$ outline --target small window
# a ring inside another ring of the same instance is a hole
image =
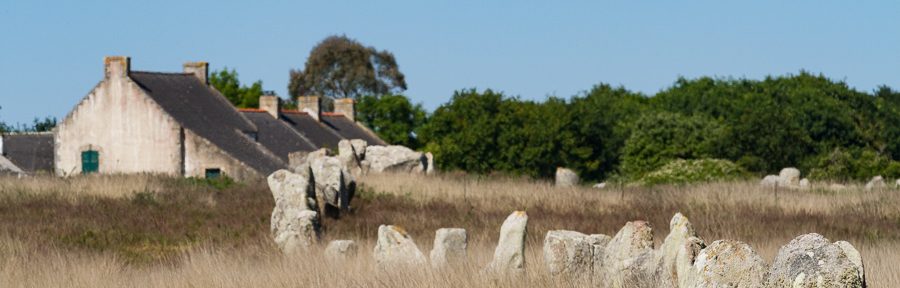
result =
[[[98,151],[92,150],[88,150],[81,153],[82,163],[82,173],[85,174],[97,173],[99,170],[99,155]]]
[[[205,170],[205,178],[208,179],[216,179],[220,178],[221,174],[221,169],[217,168],[210,168]]]

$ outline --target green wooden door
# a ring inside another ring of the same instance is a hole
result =
[[[85,174],[96,173],[99,169],[99,155],[98,151],[90,150],[86,151],[83,151],[81,155],[82,159],[82,173]]]

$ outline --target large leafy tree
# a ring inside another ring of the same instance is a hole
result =
[[[503,94],[489,90],[479,92],[474,89],[455,91],[450,102],[440,106],[434,111],[427,124],[422,127],[420,135],[422,141],[426,144],[425,149],[434,153],[436,161],[441,168],[448,169],[459,169],[476,173],[484,173],[493,171],[499,161],[500,147],[497,142],[501,130],[497,115],[501,113],[501,107],[506,98]]]
[[[257,81],[249,86],[242,85],[238,78],[238,73],[233,69],[229,70],[227,67],[220,71],[213,71],[210,76],[209,83],[221,93],[235,106],[241,108],[257,108],[259,103],[259,97],[263,94],[262,81]]]
[[[290,70],[289,94],[294,98],[305,95],[317,95],[335,98],[351,98],[358,99],[365,95],[380,95],[403,92],[407,87],[404,76],[400,71],[394,55],[390,52],[385,50],[378,51],[374,47],[366,46],[355,40],[344,36],[329,36],[312,49],[303,70]]]
[[[420,104],[412,104],[408,98],[402,95],[396,95],[390,94],[381,96],[364,96],[360,98],[357,104],[357,119],[369,127],[388,143],[406,146],[415,149],[419,147],[418,137],[415,132],[426,120],[426,113]]]

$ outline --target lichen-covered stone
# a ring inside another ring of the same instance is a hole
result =
[[[694,262],[696,257],[705,246],[705,244],[696,234],[692,225],[687,218],[678,212],[670,221],[670,232],[663,242],[659,249],[655,254],[655,260],[651,267],[655,269],[656,280],[659,281],[658,287],[681,287],[683,281],[693,278],[695,273],[692,268]]]
[[[382,146],[375,145],[366,147],[365,160],[368,161],[368,170],[375,173],[386,172],[423,173],[424,173],[427,165],[427,159],[423,153],[414,151],[406,147],[397,145],[387,146]]]
[[[812,233],[799,236],[786,245],[781,247],[769,271],[767,287],[866,287],[861,258],[856,250],[852,245],[841,243],[832,243],[821,235]]]
[[[525,242],[527,231],[526,229],[528,218],[527,214],[523,211],[516,211],[507,217],[501,227],[499,241],[494,253],[493,258],[489,265],[488,270],[494,273],[508,275],[519,275],[525,272]]]
[[[275,200],[275,205],[271,217],[270,229],[277,246],[286,254],[290,254],[305,250],[317,241],[319,232],[319,224],[318,213],[314,211],[316,204],[312,180],[309,176],[295,173],[285,170],[279,170],[267,177],[268,184]]]
[[[685,285],[681,287],[736,287],[759,288],[765,287],[766,276],[768,272],[768,267],[762,258],[747,244],[739,241],[727,240],[718,240],[699,252],[693,265],[693,269],[697,274],[696,278],[691,285]]]
[[[378,236],[375,248],[373,253],[377,266],[382,269],[422,267],[423,265],[427,265],[427,260],[424,254],[418,248],[412,239],[405,230],[400,227],[391,225],[380,225],[378,231]]]
[[[644,221],[634,221],[628,223],[610,240],[602,251],[596,251],[594,258],[593,273],[594,286],[615,288],[632,286],[636,283],[643,283],[649,279],[654,253],[652,231],[650,224]]]
[[[284,254],[295,254],[301,252],[305,252],[318,241],[318,234],[319,228],[317,212],[309,210],[288,209],[272,214],[273,227],[274,241]]]
[[[467,257],[467,237],[466,230],[461,228],[441,228],[436,231],[436,236],[434,242],[433,248],[430,253],[432,267],[439,269],[450,267],[458,267],[466,261]]]
[[[554,276],[561,276],[576,284],[586,285],[590,284],[591,273],[593,261],[592,256],[592,251],[594,244],[600,244],[598,237],[590,238],[592,237],[575,231],[559,230],[548,231],[544,241],[543,251],[544,261],[550,274]]]

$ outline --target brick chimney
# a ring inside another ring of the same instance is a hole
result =
[[[276,119],[280,118],[281,100],[279,97],[271,93],[269,94],[265,94],[259,97],[259,109],[263,110],[271,115]]]
[[[347,118],[355,122],[355,100],[351,98],[342,98],[334,100],[334,112],[343,114]]]
[[[195,75],[202,82],[208,85],[208,63],[200,61],[201,62],[187,62],[183,64],[183,69],[184,73],[190,73]]]
[[[297,100],[298,111],[306,112],[312,117],[318,121],[320,120],[321,112],[321,98],[318,96],[300,96]]]
[[[130,58],[126,56],[106,56],[104,59],[104,64],[105,78],[121,77],[129,75],[130,70]]]

